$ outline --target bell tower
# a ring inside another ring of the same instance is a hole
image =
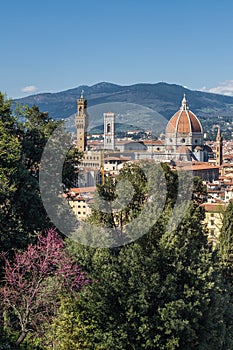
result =
[[[115,114],[110,112],[108,113],[104,113],[104,149],[107,150],[114,150],[115,148]]]
[[[218,127],[218,130],[216,140],[216,165],[220,166],[221,164],[222,166],[223,158],[223,140],[221,134],[220,127]]]
[[[84,97],[84,90],[82,90],[80,98],[77,101],[77,112],[75,117],[75,121],[77,130],[77,147],[79,151],[83,152],[86,150],[87,144],[87,133],[88,119],[88,115],[86,110],[87,106],[87,101]]]

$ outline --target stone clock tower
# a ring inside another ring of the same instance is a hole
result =
[[[221,164],[222,166],[223,160],[223,139],[222,139],[220,127],[218,127],[218,129],[216,141],[216,165],[220,166]]]
[[[87,106],[87,101],[84,97],[84,92],[83,89],[80,97],[77,101],[77,112],[75,117],[75,121],[77,129],[77,147],[79,151],[83,152],[86,150],[87,144],[87,135],[88,119],[88,115],[86,110]]]

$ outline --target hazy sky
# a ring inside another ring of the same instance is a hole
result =
[[[34,93],[59,91],[85,84],[90,85],[105,81],[126,85],[142,82],[156,83],[161,81],[183,85],[191,89],[203,89],[223,93],[233,94],[233,0],[104,0],[55,0],[42,0],[38,1],[28,0],[1,1],[0,8],[1,49],[0,54],[0,91],[7,93],[8,97],[25,96]]]

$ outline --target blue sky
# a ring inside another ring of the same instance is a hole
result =
[[[161,81],[183,85],[191,89],[211,91],[220,93],[233,94],[233,2],[229,0],[185,0],[87,0],[46,0],[35,1],[29,0],[10,0],[1,2],[1,16],[0,27],[1,31],[0,76],[0,91],[5,92],[8,97],[17,97],[42,92],[52,92],[64,90],[85,84],[90,85],[103,81],[126,85],[142,82],[155,83]]]

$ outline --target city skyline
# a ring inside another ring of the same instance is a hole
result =
[[[70,0],[65,3],[52,1],[48,3],[43,0],[38,3],[32,3],[27,0],[19,2],[12,0],[1,5],[2,19],[0,27],[4,37],[2,44],[0,91],[6,93],[8,97],[16,98],[42,92],[54,92],[66,90],[81,85],[93,85],[101,81],[105,81],[121,85],[130,85],[138,83],[156,83],[162,81],[185,86],[192,90],[200,90],[233,95],[233,79],[231,65],[233,55],[231,14],[233,9],[233,5],[229,0],[217,1],[204,1],[186,2],[182,0],[175,2],[170,1],[120,1],[111,3],[105,0],[99,1],[89,0],[85,2]]]

